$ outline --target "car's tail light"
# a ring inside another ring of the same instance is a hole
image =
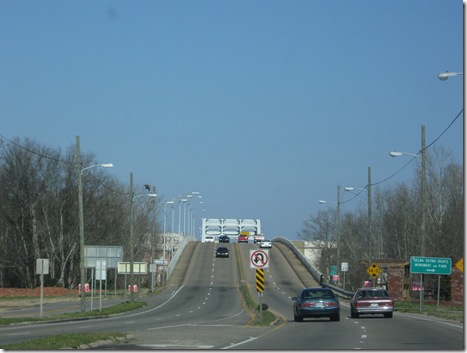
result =
[[[327,302],[326,301],[325,306],[330,307],[337,307],[339,306],[338,303],[334,302]]]
[[[313,307],[315,306],[315,303],[311,302],[303,302],[301,305],[302,308]]]
[[[379,306],[388,306],[392,307],[394,306],[394,302],[392,301],[387,301],[385,302],[381,302],[380,301]]]

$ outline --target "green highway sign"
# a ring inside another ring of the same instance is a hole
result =
[[[410,270],[411,273],[426,274],[449,275],[451,274],[451,258],[445,258],[423,257],[418,257],[415,256],[411,257]]]

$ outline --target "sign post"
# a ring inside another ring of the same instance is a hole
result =
[[[423,292],[423,274],[450,275],[451,271],[452,263],[451,258],[420,257],[416,256],[412,256],[410,264],[410,273],[420,274],[420,312],[423,308],[423,303],[424,299]],[[440,278],[439,276],[438,283],[438,290],[437,301],[439,304]]]
[[[43,314],[43,281],[44,283],[43,276],[45,274],[49,274],[49,259],[36,259],[36,274],[40,275],[41,286],[40,291],[40,318],[42,318]]]
[[[259,304],[260,318],[262,321],[262,311],[263,307],[262,300],[264,289],[264,268],[269,268],[269,255],[268,250],[258,249],[260,250],[250,250],[250,268],[256,269],[256,287],[258,294]]]

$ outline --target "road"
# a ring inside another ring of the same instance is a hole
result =
[[[243,278],[253,289],[255,285],[255,270],[250,268],[249,250],[259,248],[253,244],[226,244],[231,250],[230,258],[215,258],[216,243],[198,243],[188,249],[192,254],[184,257],[174,273],[167,291],[152,297],[144,298],[148,306],[130,314],[115,316],[110,318],[68,322],[0,327],[0,344],[6,344],[46,335],[68,332],[110,331],[127,332],[135,337],[133,341],[99,347],[100,350],[196,349],[277,350],[322,350],[334,349],[405,350],[464,350],[463,324],[420,316],[395,313],[393,318],[373,317],[350,318],[350,309],[345,301],[341,301],[341,321],[332,323],[329,319],[312,319],[299,323],[293,321],[291,297],[296,295],[303,286],[316,286],[316,282],[297,262],[293,255],[280,245],[276,244],[269,251],[269,267],[265,269],[265,289],[262,301],[283,319],[272,327],[252,327],[248,324],[252,318],[242,302],[239,290],[239,283]],[[240,258],[240,267],[236,261]]]

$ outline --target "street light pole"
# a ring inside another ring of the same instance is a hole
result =
[[[79,221],[80,243],[80,279],[81,289],[80,294],[81,298],[80,303],[80,308],[81,312],[85,312],[85,287],[86,281],[84,261],[85,259],[84,252],[85,248],[84,239],[84,221],[83,200],[82,179],[82,175],[83,171],[95,167],[99,167],[110,168],[114,166],[111,163],[105,164],[92,165],[82,169],[82,163],[80,149],[80,137],[76,135],[76,153],[78,173],[78,190],[79,212]]]
[[[420,256],[425,256],[426,252],[426,232],[425,228],[426,216],[426,154],[425,131],[425,127],[423,124],[421,127],[421,149],[418,154],[409,153],[405,152],[390,152],[390,157],[397,157],[403,155],[407,155],[415,157],[421,157],[421,181],[420,200],[421,214],[420,237]]]
[[[151,264],[153,266],[155,266],[154,260],[155,252],[155,247],[157,247],[156,228],[157,208],[157,200],[155,197],[154,202],[154,219],[152,233],[153,233],[152,238],[152,240],[151,245],[152,243]],[[154,289],[155,275],[155,271],[152,271],[151,276],[151,291],[152,293]],[[153,194],[156,194],[156,188],[154,185],[153,190]]]
[[[420,199],[421,215],[420,236],[421,240],[420,245],[420,256],[424,257],[426,253],[426,231],[425,227],[426,217],[426,154],[425,131],[425,127],[423,124],[421,127],[421,149],[419,153],[421,157],[421,182]],[[423,274],[420,274],[420,289],[419,296],[420,310],[424,309],[423,308],[423,303],[424,299],[423,294]],[[414,156],[419,157],[419,155],[409,153],[399,152],[392,152],[389,154],[394,157],[402,155],[410,155]],[[451,72],[450,75],[444,75],[445,78],[441,78],[441,73],[439,77],[441,80],[445,80],[449,77],[454,76]]]
[[[341,273],[340,266],[340,248],[339,250],[340,242],[340,193],[341,187],[339,184],[337,187],[337,203],[330,201],[323,200],[319,200],[319,203],[322,204],[329,202],[337,205],[337,217],[336,238],[336,256],[337,270],[339,274],[339,281],[340,279],[340,271]]]
[[[130,201],[131,199],[130,208],[130,237],[129,235],[130,251],[130,303],[133,303],[134,299],[134,292],[133,288],[134,284],[134,247],[133,243],[134,223],[134,202],[137,197],[145,196],[154,197],[158,196],[154,193],[134,195],[133,183],[133,174],[131,171],[130,176]]]
[[[368,233],[367,237],[368,247],[368,256],[369,266],[371,265],[372,261],[372,255],[373,257],[372,250],[372,213],[371,190],[371,167],[368,167],[368,184],[366,189],[351,187],[344,187],[345,192],[346,191],[351,191],[355,189],[358,189],[362,191],[366,191],[368,196],[368,202],[367,200],[368,208],[368,220],[367,229]]]
[[[167,208],[167,204],[171,204],[173,210],[173,207],[174,201],[169,201],[165,203],[164,214],[164,223],[163,248],[163,283],[165,286],[166,270],[166,228]]]
[[[371,168],[369,165],[368,170],[368,185],[367,189],[368,193],[368,232],[369,254],[369,266],[371,266],[373,253],[372,252],[373,243],[372,230],[372,207],[371,186]]]

